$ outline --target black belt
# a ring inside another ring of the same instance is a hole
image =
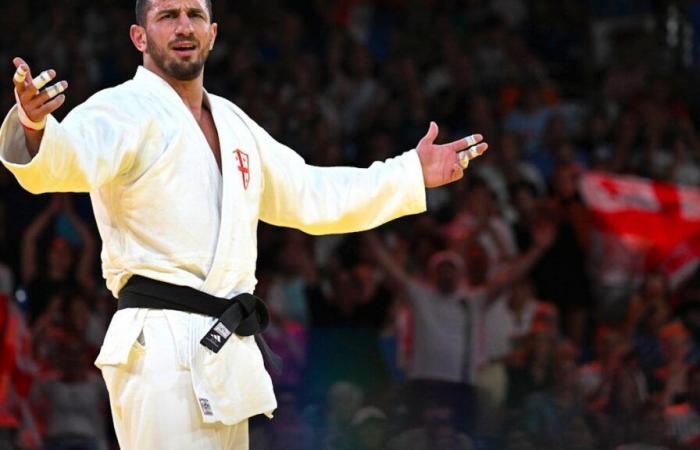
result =
[[[218,318],[218,320],[200,342],[200,343],[217,354],[234,331],[239,336],[253,336],[266,362],[278,374],[282,373],[282,359],[271,350],[261,334],[269,325],[269,314],[266,306],[260,298],[248,293],[240,294],[230,300],[214,296],[187,286],[179,286],[139,276],[134,274],[119,292],[118,309],[135,308],[166,309],[195,313]]]

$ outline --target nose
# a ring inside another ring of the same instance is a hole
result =
[[[186,11],[182,11],[178,17],[176,30],[175,30],[178,35],[189,35],[193,33],[194,29],[192,21],[188,15]]]

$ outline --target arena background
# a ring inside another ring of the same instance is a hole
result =
[[[696,366],[700,328],[700,280],[696,271],[700,250],[700,143],[698,139],[700,2],[636,0],[541,0],[213,1],[220,36],[206,69],[205,88],[233,100],[279,140],[316,165],[366,165],[413,148],[433,119],[440,125],[441,142],[477,131],[485,135],[492,149],[471,165],[462,182],[428,192],[429,213],[394,222],[374,233],[316,238],[291,230],[259,226],[258,292],[275,313],[268,341],[285,360],[286,372],[275,379],[280,405],[274,420],[256,419],[251,424],[251,449],[699,449],[700,441],[700,369]],[[3,167],[0,171],[0,366],[0,449],[116,449],[103,382],[92,364],[115,306],[100,275],[98,239],[88,195],[28,195]],[[71,84],[60,117],[98,90],[131,79],[141,58],[127,37],[133,19],[132,2],[84,0],[0,2],[0,112],[13,106],[11,57],[23,56],[34,69],[53,68]],[[463,306],[457,315],[441,316],[447,299],[459,296]],[[457,359],[467,366],[462,380],[448,374]],[[411,280],[392,278],[391,268],[403,270]],[[427,365],[438,375],[425,377]]]

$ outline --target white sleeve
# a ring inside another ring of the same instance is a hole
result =
[[[273,139],[266,131],[253,122],[251,128],[257,140],[262,161],[263,183],[260,219],[274,225],[296,228],[311,234],[329,234],[361,231],[373,228],[401,216],[419,213],[426,210],[425,190],[421,165],[416,151],[412,150],[383,162],[376,162],[366,169],[347,167],[317,167],[309,165],[297,153]]]
[[[35,194],[50,192],[87,192],[98,188],[129,168],[132,163],[144,125],[139,123],[138,118],[121,108],[110,105],[108,101],[91,99],[70,112],[60,125],[52,115],[48,116],[45,130],[38,153],[32,158],[26,148],[24,132],[18,119],[16,106],[9,112],[0,129],[0,160],[26,190]]]

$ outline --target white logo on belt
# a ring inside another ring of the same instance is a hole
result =
[[[221,342],[221,338],[227,339],[231,334],[231,332],[223,323],[219,323],[214,327],[214,331],[218,333],[221,336],[214,335],[218,342]]]

